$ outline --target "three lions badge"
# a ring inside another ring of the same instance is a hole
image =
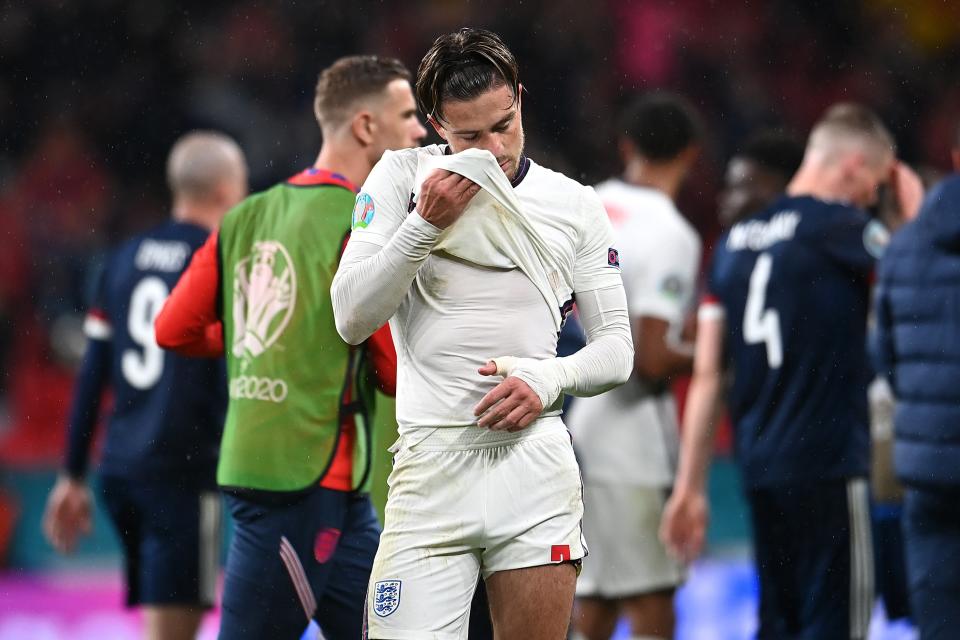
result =
[[[387,580],[375,582],[373,597],[373,607],[374,611],[378,616],[383,617],[388,616],[396,611],[400,603],[401,591],[401,580]]]

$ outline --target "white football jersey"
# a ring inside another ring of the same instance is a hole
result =
[[[418,271],[411,286],[390,323],[398,355],[397,420],[401,434],[417,427],[467,426],[476,423],[473,408],[502,379],[482,376],[476,370],[492,357],[509,356],[543,359],[556,357],[556,310],[521,269],[482,266],[435,249]],[[593,190],[522,157],[520,170],[512,185],[522,211],[531,212],[539,236],[555,251],[560,271],[558,282],[569,282],[570,294],[620,285],[619,265],[611,227],[601,202]],[[432,146],[386,153],[365,182],[358,199],[351,242],[369,242],[383,247],[408,215],[415,215],[412,196],[420,157],[442,155],[446,146]],[[544,411],[544,416],[558,415],[560,402]]]
[[[658,190],[631,185],[615,178],[598,185],[597,190],[612,222],[617,243],[623,248],[621,259],[623,279],[631,320],[647,315],[670,322],[669,337],[679,340],[685,318],[693,303],[702,247],[698,234],[679,212],[669,198]],[[670,486],[673,481],[679,444],[676,405],[670,390],[656,393],[633,374],[626,384],[598,396],[575,400],[566,421],[574,437],[574,443],[585,480],[589,482],[627,483],[650,486]]]

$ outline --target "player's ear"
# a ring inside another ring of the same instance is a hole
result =
[[[696,144],[691,144],[684,149],[679,154],[685,166],[689,167],[693,165],[699,157],[701,152],[701,147]]]
[[[426,118],[436,132],[444,141],[448,141],[446,133],[441,124],[435,119],[433,115],[430,115]]]
[[[960,147],[956,147],[952,149],[951,153],[954,171],[960,172]]]
[[[363,146],[371,146],[373,143],[376,126],[373,116],[370,111],[362,110],[355,113],[351,121],[351,129],[353,134]]]
[[[844,181],[852,183],[862,171],[865,165],[865,157],[860,151],[855,151],[840,155],[839,165],[839,169]]]

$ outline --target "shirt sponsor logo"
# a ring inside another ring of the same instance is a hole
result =
[[[293,263],[289,253],[281,243],[276,241],[260,241],[255,243],[251,254],[238,262],[234,268],[233,301],[234,340],[232,346],[233,356],[244,359],[243,367],[247,366],[251,360],[262,354],[276,342],[289,323],[295,308],[297,279]]]
[[[620,266],[619,255],[618,251],[614,248],[608,248],[608,266],[619,268]]]
[[[396,611],[400,604],[401,590],[401,580],[376,581],[373,596],[373,608],[375,613],[381,617],[386,617]]]
[[[731,228],[727,241],[726,246],[729,251],[738,251],[748,249],[752,251],[763,251],[777,243],[792,239],[796,233],[796,229],[801,219],[800,212],[791,210],[778,213],[768,221],[760,220],[751,220],[738,223]]]
[[[368,227],[374,218],[375,210],[374,203],[370,195],[366,193],[360,193],[356,199],[352,217],[352,229],[360,229]]]

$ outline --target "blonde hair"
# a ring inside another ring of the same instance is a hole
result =
[[[854,103],[839,103],[829,108],[812,129],[807,146],[807,153],[816,152],[828,159],[834,158],[837,154],[853,150],[862,151],[870,163],[879,166],[896,153],[896,146],[893,137],[875,112],[862,105]]]

